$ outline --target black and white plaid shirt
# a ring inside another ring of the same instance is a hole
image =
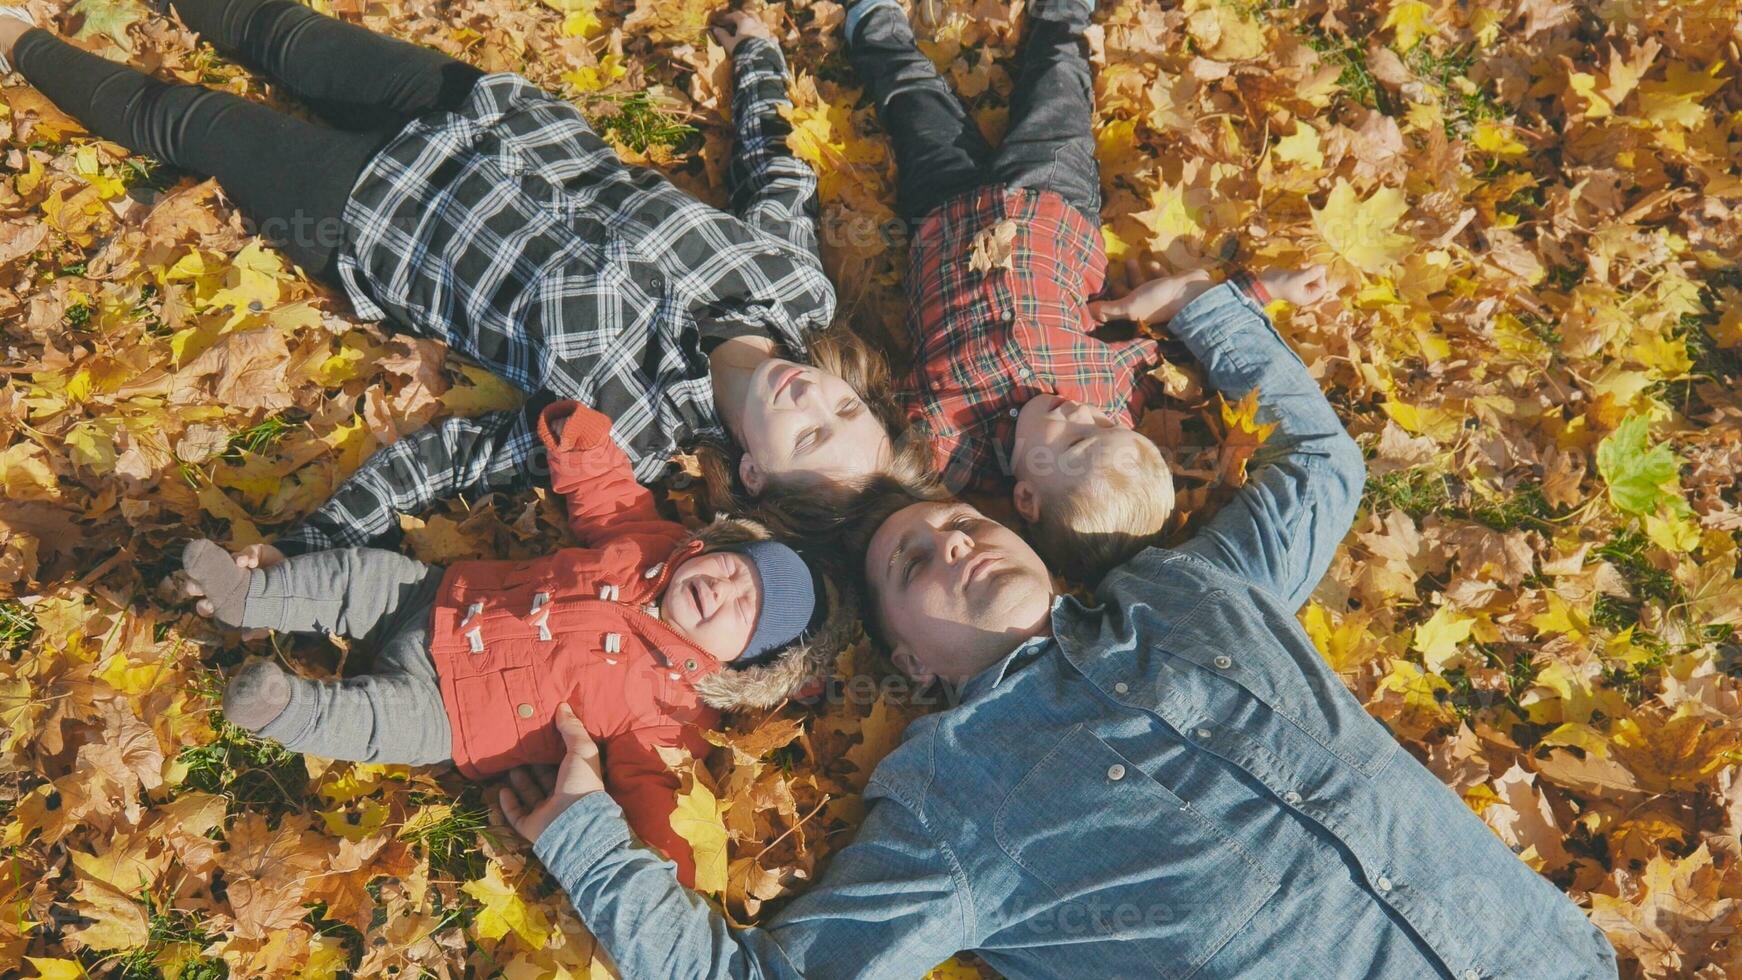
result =
[[[519,487],[545,476],[536,412],[553,398],[578,399],[614,419],[613,434],[644,483],[661,476],[676,448],[720,429],[702,339],[751,332],[771,337],[802,357],[807,333],[829,325],[836,298],[817,255],[816,176],[786,148],[787,65],[774,42],[748,38],[734,53],[736,139],[728,171],[731,214],[705,205],[648,169],[626,166],[573,106],[512,73],[486,74],[457,112],[435,112],[416,119],[375,155],[358,179],[344,214],[350,240],[339,261],[344,288],[362,318],[391,317],[414,333],[439,339],[534,396],[523,410],[442,420],[375,453],[324,505],[276,542],[287,554],[366,543],[398,530],[397,513],[419,511],[435,500],[460,493]]]

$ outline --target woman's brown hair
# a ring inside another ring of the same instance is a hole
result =
[[[920,431],[911,427],[895,396],[890,368],[883,356],[843,322],[818,333],[809,343],[809,363],[842,379],[855,391],[892,439],[891,463],[883,472],[846,485],[820,485],[806,482],[781,485],[771,481],[760,496],[751,494],[739,477],[743,448],[732,441],[710,440],[696,447],[695,452],[707,489],[709,504],[715,512],[753,515],[778,536],[815,538],[833,534],[852,518],[858,500],[872,484],[898,487],[924,500],[946,497],[935,472],[930,442]]]

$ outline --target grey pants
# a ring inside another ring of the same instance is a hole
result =
[[[242,626],[288,632],[330,632],[355,639],[376,649],[373,671],[368,675],[331,681],[317,681],[290,675],[290,701],[282,713],[256,733],[294,750],[325,758],[378,763],[433,764],[451,759],[451,734],[429,645],[431,609],[445,570],[390,551],[364,547],[309,552],[256,572],[251,578]]]

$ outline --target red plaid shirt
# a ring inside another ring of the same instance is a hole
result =
[[[1097,408],[1127,425],[1142,411],[1146,373],[1161,360],[1156,341],[1149,338],[1110,343],[1087,336],[1096,327],[1087,310],[1088,299],[1102,290],[1106,260],[1100,229],[1055,193],[990,185],[953,198],[924,218],[911,247],[907,282],[914,361],[909,416],[930,431],[937,467],[953,490],[997,487],[1010,476],[1016,413],[1031,397],[1054,393]],[[969,264],[976,237],[1008,220],[1016,223],[1009,262],[982,274]]]

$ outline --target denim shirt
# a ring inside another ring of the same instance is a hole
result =
[[[1330,670],[1294,618],[1351,523],[1364,482],[1363,458],[1300,361],[1257,307],[1228,285],[1198,297],[1168,325],[1204,364],[1213,385],[1232,396],[1258,387],[1263,412],[1278,425],[1238,496],[1180,549],[1149,549],[1107,576],[1090,605],[1062,596],[1052,606],[1052,635],[1031,639],[963,685],[959,704],[915,721],[870,778],[866,821],[817,883],[761,928],[733,929],[699,897],[677,886],[671,864],[632,844],[618,807],[602,792],[578,800],[539,837],[534,850],[571,896],[577,911],[627,976],[916,977],[959,950],[974,950],[1005,976],[1183,977],[1615,977],[1614,950],[1567,897],[1514,856],[1466,805],[1392,738]]]

